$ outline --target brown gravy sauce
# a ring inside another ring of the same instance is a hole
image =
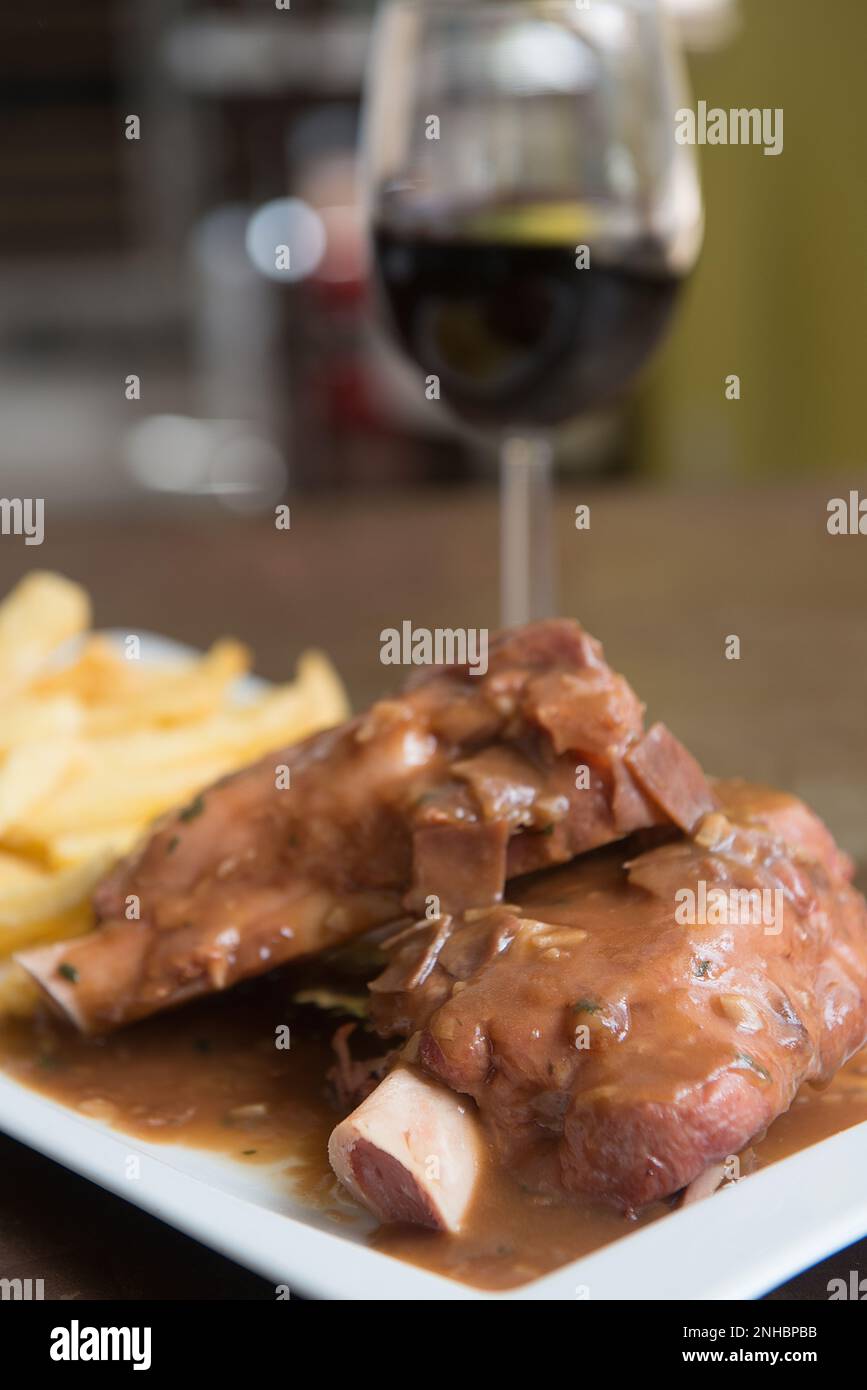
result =
[[[284,1164],[293,1193],[338,1223],[347,1221],[347,1198],[341,1198],[327,1159],[327,1139],[339,1116],[323,1079],[333,1060],[329,1040],[338,1020],[317,1010],[290,1002],[297,985],[290,971],[241,986],[227,994],[145,1022],[103,1039],[84,1039],[45,1015],[0,1027],[0,1067],[18,1081],[71,1108],[147,1141],[182,1143],[218,1152],[248,1164]],[[469,1228],[459,1237],[400,1227],[380,1227],[368,1237],[374,1248],[395,1257],[485,1290],[509,1289],[549,1272],[663,1216],[670,1208],[661,1203],[631,1222],[593,1202],[547,1203],[494,1169],[479,1195]],[[757,1166],[763,1166],[867,1119],[867,1048],[850,1061],[823,1092],[805,1088],[792,1107],[751,1150]],[[292,1044],[287,1051],[275,1048],[275,1028],[289,1024]]]

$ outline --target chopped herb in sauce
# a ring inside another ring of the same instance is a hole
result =
[[[242,1151],[242,1156],[248,1156],[253,1155],[257,1153],[257,1149],[250,1149]]]
[[[577,1000],[573,1007],[573,1012],[594,1014],[599,1012],[601,1006],[597,1001],[587,998]]]
[[[769,1082],[771,1079],[770,1073],[754,1058],[748,1054],[736,1054],[735,1061],[735,1065],[739,1068],[752,1070],[764,1081]]]
[[[179,819],[183,822],[188,822],[201,815],[205,807],[204,796],[200,793],[190,804],[179,812]]]
[[[63,961],[59,964],[57,970],[58,974],[71,983],[76,983],[79,978],[79,972],[77,968],[68,962]]]
[[[169,839],[166,849],[166,854],[169,855],[173,853],[177,848],[180,842],[180,836],[174,835]]]
[[[694,961],[694,973],[700,978],[708,978],[711,964],[710,960],[704,959]]]

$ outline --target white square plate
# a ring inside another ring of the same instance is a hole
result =
[[[369,1248],[364,1239],[372,1224],[364,1214],[337,1234],[331,1221],[293,1197],[283,1170],[256,1169],[183,1145],[157,1145],[135,1140],[0,1075],[0,1129],[281,1286],[323,1299],[396,1300],[753,1299],[867,1232],[867,1121],[732,1184],[713,1197],[673,1213],[537,1281],[506,1293],[488,1294],[419,1269]],[[142,644],[143,660],[168,661],[191,655],[190,650],[161,638],[145,637]],[[132,1154],[139,1156],[138,1177],[128,1177]]]

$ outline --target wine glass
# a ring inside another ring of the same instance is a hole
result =
[[[497,442],[501,459],[501,618],[506,627],[551,613],[553,603],[551,524],[552,432],[557,426],[622,394],[653,350],[669,319],[679,286],[695,262],[702,238],[702,204],[693,150],[675,140],[677,110],[685,104],[682,66],[664,13],[655,0],[392,0],[381,10],[372,45],[365,106],[363,170],[376,283],[386,319],[403,350],[422,370],[427,398],[444,400],[461,421]]]

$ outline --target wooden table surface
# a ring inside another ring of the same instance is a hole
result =
[[[708,495],[666,495],[629,488],[586,488],[577,482],[560,496],[557,533],[564,613],[578,617],[604,641],[609,658],[641,692],[651,717],[663,717],[711,771],[778,783],[803,795],[826,817],[842,844],[867,865],[867,742],[864,731],[867,702],[867,537],[829,537],[825,526],[829,496],[846,496],[849,485]],[[482,491],[293,503],[291,531],[278,531],[267,521],[104,517],[79,520],[55,519],[47,502],[45,543],[37,550],[15,537],[0,537],[0,593],[31,568],[55,568],[84,583],[93,594],[98,626],[156,630],[200,646],[225,633],[249,642],[262,675],[285,679],[298,652],[312,644],[328,649],[345,678],[356,707],[382,691],[394,678],[379,662],[379,632],[406,619],[424,627],[497,624],[497,518],[494,494]],[[272,1299],[271,1286],[99,1189],[4,1137],[0,1147],[0,1277],[42,1278],[49,1298]],[[775,1297],[825,1298],[828,1277],[857,1268],[867,1274],[867,1241],[786,1285]],[[590,503],[590,530],[574,529],[574,507]],[[740,660],[726,660],[726,638],[740,637]]]

